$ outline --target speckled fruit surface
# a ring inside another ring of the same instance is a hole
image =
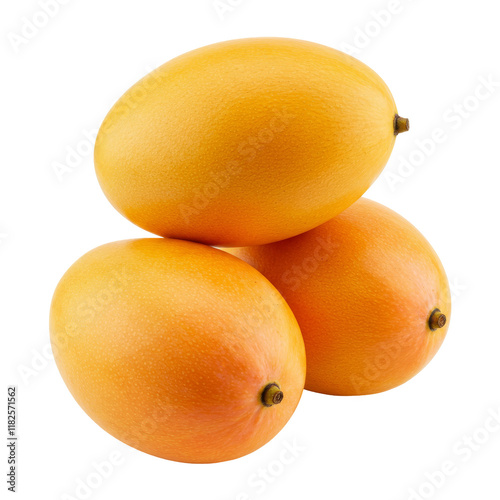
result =
[[[334,219],[302,235],[280,242],[262,246],[227,250],[257,268],[280,290],[297,318],[305,340],[307,359],[306,389],[327,394],[342,395],[371,394],[391,389],[407,381],[424,368],[440,348],[448,329],[451,310],[450,292],[445,271],[433,248],[416,228],[395,212],[375,202],[363,198]]]
[[[288,421],[299,402],[305,380],[305,354],[303,341],[296,320],[281,295],[260,273],[244,262],[220,250],[189,242],[156,238],[115,242],[98,247],[81,257],[63,276],[54,294],[50,315],[51,340],[58,368],[74,398],[93,420],[113,436],[142,451],[171,460],[202,463],[230,460],[254,451],[274,437]]]
[[[394,145],[397,109],[388,87],[374,71],[353,57],[325,46],[305,41],[281,38],[255,38],[229,41],[203,47],[173,59],[146,76],[126,92],[113,107],[103,122],[96,141],[95,162],[97,176],[104,193],[117,210],[135,224],[158,235],[224,246],[255,245],[284,239],[311,229],[327,221],[357,200],[375,180],[388,160]],[[396,128],[400,132],[407,130],[408,121],[403,119]]]

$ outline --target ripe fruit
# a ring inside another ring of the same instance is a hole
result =
[[[388,208],[367,199],[361,199],[337,217],[306,233],[287,240],[263,246],[235,249],[230,251],[257,268],[280,290],[299,322],[305,340],[307,359],[306,389],[327,394],[344,395],[369,394],[385,391],[406,382],[424,368],[437,352],[447,332],[451,306],[448,282],[439,258],[426,240],[410,223]]]
[[[390,156],[397,134],[408,129],[408,120],[399,117],[392,95],[384,82],[374,71],[350,56],[325,46],[298,40],[274,38],[255,38],[230,41],[201,48],[176,58],[151,73],[126,92],[112,108],[103,123],[96,141],[95,162],[98,179],[105,194],[119,212],[142,228],[159,235],[225,246],[256,245],[284,239],[316,227],[342,211],[359,198],[378,176]]]
[[[50,314],[51,340],[59,370],[74,398],[95,422],[115,437],[140,450],[166,459],[196,463],[218,462],[237,458],[258,449],[276,435],[292,415],[301,396],[305,377],[305,357],[303,341],[295,318],[277,290],[251,266],[219,250],[194,243],[174,240],[144,239],[111,243],[93,250],[82,257],[66,272],[55,291]]]

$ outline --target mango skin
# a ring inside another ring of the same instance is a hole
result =
[[[440,259],[428,241],[412,224],[391,209],[366,198],[362,198],[341,214],[319,227],[290,239],[263,246],[232,248],[227,251],[252,265],[274,284],[290,306],[298,321],[305,341],[307,361],[306,389],[324,394],[348,396],[381,393],[405,383],[423,370],[440,349],[449,328],[451,313],[451,296],[448,280]],[[428,319],[436,309],[445,314],[448,320],[443,328],[431,330]]]
[[[234,459],[252,452],[271,440],[288,421],[300,400],[305,380],[305,348],[298,325],[290,309],[276,289],[251,266],[220,250],[185,241],[152,238],[108,243],[89,252],[75,262],[61,279],[55,291],[50,310],[51,343],[58,368],[68,388],[77,402],[94,421],[113,436],[142,451],[165,459],[193,463],[212,463]],[[273,382],[277,382],[285,395],[282,403],[270,407],[262,406],[261,397],[263,388]]]
[[[269,243],[296,235],[324,223],[354,203],[376,179],[388,160],[395,142],[394,121],[397,110],[389,89],[377,74],[355,58],[325,46],[305,41],[277,38],[255,38],[229,41],[207,46],[177,57],[146,76],[123,95],[105,118],[96,141],[95,164],[98,180],[105,194],[116,209],[133,223],[154,234],[223,246],[239,246]]]

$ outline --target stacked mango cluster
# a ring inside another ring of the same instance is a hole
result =
[[[409,121],[399,116],[391,93],[378,75],[356,59],[330,48],[305,41],[274,38],[234,40],[205,47],[175,58],[137,83],[120,98],[104,120],[96,142],[95,163],[100,186],[114,207],[133,223],[160,237],[109,243],[85,254],[63,276],[53,296],[50,319],[51,338],[59,371],[75,399],[97,424],[125,443],[158,457],[184,462],[207,463],[236,459],[263,446],[281,430],[297,408],[303,389],[338,396],[375,394],[396,387],[416,375],[435,355],[445,338],[451,306],[448,282],[440,260],[425,238],[407,221],[387,207],[361,197],[387,164],[398,134],[409,130]]]

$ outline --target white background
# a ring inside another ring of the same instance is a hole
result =
[[[84,0],[66,0],[54,17],[18,46],[24,23],[36,17],[40,9],[37,0],[2,1],[1,22],[1,193],[0,228],[2,353],[3,385],[17,384],[19,395],[19,454],[18,499],[84,498],[76,485],[91,478],[90,498],[204,499],[209,500],[286,499],[399,500],[429,498],[445,500],[500,499],[500,430],[483,431],[490,412],[500,413],[500,327],[496,316],[499,310],[500,120],[500,8],[494,0],[399,0],[325,1],[315,0],[230,0],[235,6],[221,18],[210,0]],[[452,287],[454,306],[448,337],[435,359],[421,374],[403,386],[381,395],[349,398],[331,397],[305,392],[299,408],[287,426],[271,443],[249,456],[229,463],[210,465],[177,464],[149,456],[120,443],[93,423],[72,399],[48,353],[48,311],[53,290],[65,270],[83,253],[105,242],[147,235],[120,216],[107,202],[96,181],[87,133],[97,128],[114,101],[144,74],[178,54],[217,41],[252,36],[280,36],[306,39],[350,51],[378,72],[391,88],[401,114],[411,119],[411,132],[400,137],[386,170],[367,195],[395,209],[417,226],[432,243],[445,265]],[[113,452],[121,457],[108,478],[96,478],[93,462],[107,461]],[[65,164],[69,147],[82,151],[79,162],[58,178],[53,165]],[[442,468],[443,462],[452,462],[455,472],[433,487],[427,476]],[[481,102],[473,97],[482,78],[498,82],[488,93],[480,88]],[[284,448],[296,442],[297,456],[280,463]],[[433,146],[428,141],[438,128],[446,139]],[[391,8],[392,14],[376,21],[373,14]],[[419,153],[418,140],[427,144],[427,154]],[[6,464],[6,447],[0,458]]]

